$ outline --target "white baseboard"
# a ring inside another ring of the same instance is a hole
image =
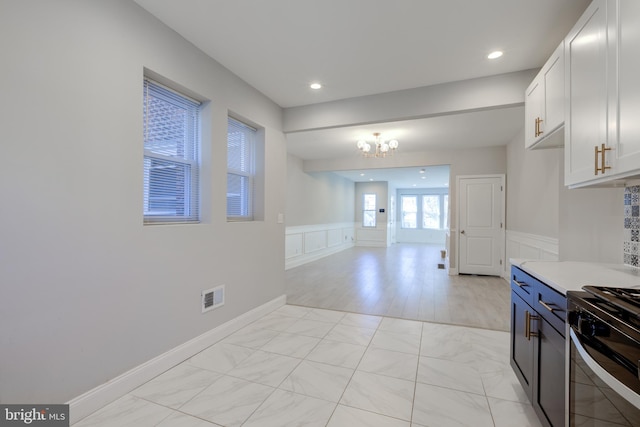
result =
[[[156,357],[89,391],[67,402],[70,406],[70,424],[74,424],[99,409],[126,394],[155,377],[198,353],[245,326],[282,306],[286,303],[286,295],[282,295],[207,332]]]

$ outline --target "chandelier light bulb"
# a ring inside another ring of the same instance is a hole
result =
[[[397,140],[386,141],[380,137],[380,133],[373,133],[374,138],[372,142],[367,142],[365,138],[357,141],[357,147],[364,157],[368,157],[383,158],[392,155],[397,148],[399,144]]]

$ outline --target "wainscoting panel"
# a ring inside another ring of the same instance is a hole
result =
[[[518,259],[543,260],[546,261],[558,261],[559,257],[559,239],[514,231],[506,230],[506,237],[507,261],[513,258]],[[510,274],[510,263],[508,263],[506,273],[508,277]]]
[[[302,226],[287,227],[285,231],[285,269],[289,269],[324,257],[354,246],[354,223],[334,223],[330,224],[318,224]]]

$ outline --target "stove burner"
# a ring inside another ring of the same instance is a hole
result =
[[[625,314],[634,316],[640,319],[640,289],[632,288],[600,287],[602,286],[584,286],[583,289],[591,294],[623,311]]]

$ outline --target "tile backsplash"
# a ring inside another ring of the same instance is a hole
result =
[[[640,216],[640,185],[633,185],[625,188],[624,195],[624,240],[623,244],[624,258],[624,264],[639,268],[638,258],[639,254]]]

